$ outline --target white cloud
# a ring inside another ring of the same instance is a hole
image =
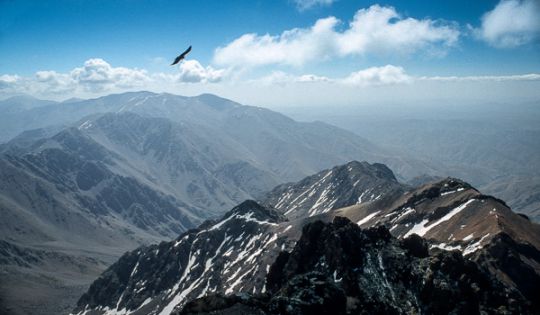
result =
[[[407,74],[403,67],[392,65],[387,65],[383,66],[366,68],[353,72],[346,76],[330,78],[313,74],[295,75],[281,71],[274,71],[270,74],[248,82],[268,86],[273,85],[282,86],[299,83],[315,83],[332,84],[337,87],[366,87],[410,84],[429,81],[434,82],[481,82],[540,81],[540,74],[535,73],[514,75],[507,75],[461,76],[415,76]]]
[[[456,24],[424,19],[404,18],[392,7],[382,7],[378,5],[374,5],[369,8],[357,11],[352,21],[344,30],[339,30],[340,21],[335,16],[317,20],[314,25],[309,28],[297,28],[285,31],[280,35],[259,35],[251,33],[242,35],[225,46],[217,48],[214,55],[214,62],[219,65],[242,67],[249,67],[273,64],[278,64],[298,66],[310,62],[337,56],[340,57],[373,53],[412,53],[423,49],[439,52],[444,52],[458,41],[460,33]]]
[[[150,79],[145,70],[125,68],[126,67],[113,67],[102,59],[97,58],[93,59],[90,59],[85,62],[83,67],[73,69],[69,74],[75,85],[90,91],[100,91],[109,90],[115,88],[129,88],[143,86],[150,81]]]
[[[35,78],[33,81],[28,79],[28,83],[34,83],[33,89],[46,90],[51,93],[56,94],[73,92],[72,91],[76,88],[74,83],[77,82],[68,74],[62,74],[55,71],[39,71],[35,73]]]
[[[283,85],[291,83],[305,83],[324,82],[328,82],[333,81],[329,78],[324,76],[319,76],[312,74],[294,75],[286,73],[282,71],[274,71],[270,74],[249,82],[256,83],[261,83],[267,85]]]
[[[337,1],[335,0],[293,0],[293,1],[299,10],[302,11],[318,6],[328,6]]]
[[[412,81],[412,77],[406,74],[404,68],[391,65],[387,65],[382,67],[373,67],[355,72],[351,73],[349,76],[342,80],[343,83],[351,85],[364,86],[373,86],[407,83]]]
[[[539,37],[540,33],[540,2],[537,0],[501,0],[493,10],[486,13],[482,18],[482,24],[480,28],[475,30],[476,36],[485,41],[492,46],[502,48],[509,48],[523,45],[530,42]]]
[[[294,75],[286,73],[282,71],[273,71],[270,75],[264,76],[250,82],[260,83],[266,85],[278,85],[282,86],[287,84],[302,83],[324,83],[341,84],[347,86],[365,87],[370,86],[377,86],[398,84],[411,82],[413,78],[405,73],[405,70],[401,67],[390,65],[379,67],[372,67],[354,72],[345,77],[330,78],[325,76],[320,76],[313,74]]]
[[[497,82],[512,81],[540,81],[540,74],[532,73],[530,74],[513,75],[491,76],[441,76],[423,77],[419,77],[418,80],[443,81],[451,82],[452,81],[456,82],[475,81],[493,81]]]
[[[226,71],[223,69],[216,70],[210,66],[204,67],[196,60],[186,60],[179,65],[180,72],[178,76],[178,80],[182,82],[198,83],[201,82],[205,83],[208,82],[218,82],[222,80],[224,76]]]
[[[15,86],[21,81],[21,77],[17,75],[16,75],[2,74],[4,75],[0,75],[0,92],[7,89],[11,89]]]

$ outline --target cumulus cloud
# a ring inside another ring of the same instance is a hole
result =
[[[480,28],[475,30],[476,36],[492,46],[500,48],[510,48],[526,44],[538,38],[540,34],[540,2],[537,0],[501,0],[493,10],[486,13],[482,18],[482,23]]]
[[[97,58],[93,59],[90,59],[85,62],[83,67],[73,69],[70,73],[70,76],[78,87],[81,87],[89,91],[99,91],[108,90],[114,88],[129,88],[142,86],[150,81],[150,79],[145,70],[127,68],[123,67],[113,67],[102,59]]]
[[[374,5],[366,9],[358,10],[353,19],[344,30],[337,29],[341,22],[335,16],[317,20],[310,28],[297,28],[285,31],[280,35],[269,35],[245,34],[234,40],[225,46],[217,48],[214,55],[214,62],[219,65],[243,67],[249,67],[273,64],[278,64],[298,66],[306,63],[331,57],[340,57],[373,53],[410,53],[425,49],[433,51],[444,52],[458,41],[460,33],[456,24],[427,19],[404,18],[392,7],[382,7],[378,5]]]
[[[187,60],[183,62],[179,65],[180,72],[178,78],[179,81],[184,82],[196,83],[203,82],[203,83],[210,82],[214,83],[222,80],[225,74],[225,70],[223,69],[216,70],[210,66],[204,67],[196,60]]]
[[[361,86],[365,86],[397,84],[411,82],[413,78],[406,74],[404,68],[392,65],[387,65],[382,67],[373,67],[351,73],[349,76],[342,80],[345,84]]]
[[[298,10],[302,11],[318,6],[328,6],[337,1],[335,0],[293,0],[298,9]]]

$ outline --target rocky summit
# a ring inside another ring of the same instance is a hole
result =
[[[389,314],[525,314],[530,312],[527,304],[518,293],[507,287],[473,262],[466,259],[458,252],[441,251],[430,255],[427,251],[428,245],[422,238],[415,236],[401,241],[392,236],[386,228],[380,227],[363,230],[346,218],[336,217],[332,223],[314,222],[306,225],[298,242],[291,252],[282,252],[270,268],[267,278],[268,293],[261,295],[235,295],[227,297],[220,295],[212,295],[192,301],[176,314]]]

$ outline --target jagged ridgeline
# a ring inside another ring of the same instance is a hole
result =
[[[127,253],[96,280],[82,297],[73,313],[82,314],[373,314],[531,314],[538,312],[539,306],[536,297],[540,284],[538,265],[540,261],[540,227],[526,218],[512,212],[503,201],[482,194],[465,182],[450,178],[415,187],[400,184],[387,166],[363,162],[352,162],[320,172],[298,182],[279,186],[257,201],[246,201],[235,207],[219,220],[205,222],[198,228],[185,233],[172,242],[164,242]]]

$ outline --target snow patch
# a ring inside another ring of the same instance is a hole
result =
[[[375,212],[370,214],[365,217],[359,221],[358,220],[357,225],[359,225],[359,226],[368,222],[369,221],[379,213],[381,211],[377,211]]]
[[[404,235],[404,238],[408,237],[409,235],[416,234],[420,236],[423,236],[432,229],[442,223],[449,220],[454,216],[459,213],[463,210],[471,203],[477,199],[472,199],[455,208],[434,223],[428,226],[426,226],[428,219],[425,219],[421,222],[417,224],[410,230]]]

